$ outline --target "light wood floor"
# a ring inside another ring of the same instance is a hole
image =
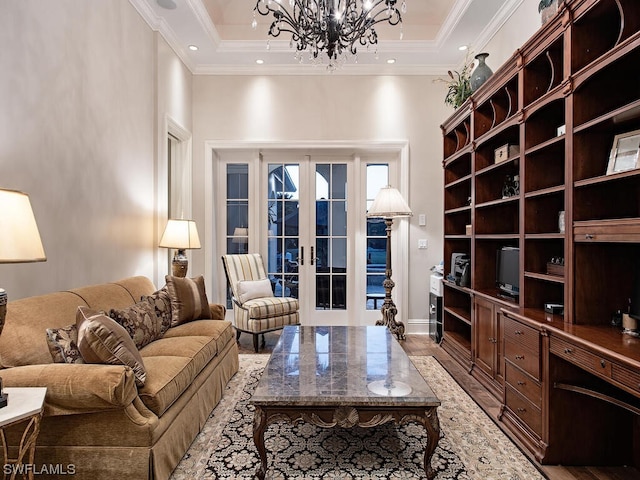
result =
[[[492,396],[447,353],[426,335],[407,335],[407,339],[401,343],[408,355],[430,355],[436,357],[446,370],[456,378],[460,380],[461,387],[471,395],[474,399],[496,423],[500,428],[500,424],[497,420],[500,406],[498,401]],[[571,467],[540,465],[535,460],[530,459],[549,480],[640,480],[640,472],[636,469],[597,467]],[[239,340],[239,351],[243,354],[254,354],[252,335],[242,334]],[[266,346],[259,353],[271,353],[279,338],[281,332],[270,332],[265,335]]]

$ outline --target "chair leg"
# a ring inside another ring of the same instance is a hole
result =
[[[264,332],[262,335],[262,343],[261,348],[264,349],[266,344]]]
[[[238,329],[236,329],[236,340],[239,344],[239,339],[241,335],[242,332]]]
[[[255,334],[254,332],[253,337],[253,343],[255,352],[258,353],[259,349],[258,345],[259,341],[259,334]]]

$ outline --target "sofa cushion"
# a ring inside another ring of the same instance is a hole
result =
[[[171,299],[172,317],[171,327],[176,326],[189,321],[201,319],[207,319],[211,317],[211,312],[205,290],[204,278],[201,276],[195,278],[181,277],[166,275],[166,285]]]
[[[106,315],[84,307],[78,307],[77,319],[78,339],[78,347],[86,363],[104,363],[114,365],[122,364],[131,367],[136,378],[136,384],[140,386],[144,385],[146,374],[144,363],[132,339],[124,328]]]
[[[271,298],[265,298],[250,300],[246,302],[242,305],[242,308],[248,311],[249,317],[251,319],[255,318],[260,319],[270,318],[294,313],[299,310],[299,304],[298,299],[287,297],[273,297]]]
[[[198,320],[174,327],[169,329],[164,336],[164,338],[170,338],[184,336],[205,336],[214,338],[217,347],[217,352],[222,351],[229,342],[235,336],[235,332],[231,322],[227,321],[218,321]]]
[[[77,346],[78,336],[77,326],[74,324],[66,327],[46,329],[47,343],[54,363],[85,363]]]
[[[237,285],[238,299],[241,304],[253,299],[268,297],[274,297],[271,285],[271,281],[267,278],[259,280],[245,280],[239,281]]]
[[[143,297],[142,301],[123,309],[111,309],[108,316],[124,327],[133,340],[136,346],[139,349],[161,337],[169,327],[171,319],[171,308],[169,296],[167,292],[158,291],[153,296]]]
[[[147,377],[144,387],[140,389],[139,395],[145,405],[159,417],[173,404],[196,377],[227,344],[234,341],[234,332],[230,322],[224,321],[201,320],[170,328],[164,337],[153,342],[142,349],[140,353],[144,360],[147,373]]]

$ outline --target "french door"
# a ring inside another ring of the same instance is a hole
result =
[[[400,185],[400,154],[398,149],[339,149],[319,148],[309,155],[296,148],[275,148],[250,150],[236,147],[213,151],[212,164],[216,165],[215,186],[216,198],[211,204],[211,227],[218,235],[211,262],[215,271],[222,253],[261,252],[275,295],[292,296],[300,300],[301,322],[306,325],[373,325],[379,318],[384,292],[386,233],[383,219],[366,218],[366,211],[381,188],[388,184]],[[408,228],[395,221],[393,247],[394,267],[393,276],[397,284],[392,294],[402,313],[406,312],[403,301],[406,282],[399,282],[406,270]],[[218,270],[217,285],[220,298],[227,297],[228,310],[233,308],[227,289],[223,271]]]
[[[349,325],[350,310],[353,316],[356,304],[355,291],[354,258],[356,231],[356,207],[355,196],[349,193],[357,191],[353,170],[353,163],[349,157],[327,156],[284,157],[280,155],[264,155],[261,161],[262,197],[260,218],[265,219],[262,226],[264,242],[261,246],[268,274],[275,286],[275,294],[300,298],[301,316],[307,325]]]

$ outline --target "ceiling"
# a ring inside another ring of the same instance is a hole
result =
[[[129,0],[153,30],[159,32],[193,74],[327,74],[326,66],[315,66],[309,63],[299,63],[294,57],[295,49],[289,46],[290,37],[269,40],[267,33],[272,18],[256,15],[257,29],[251,28],[256,0]],[[465,52],[459,50],[460,45],[468,45],[472,51],[480,51],[523,0],[406,0],[407,12],[403,15],[402,32],[404,37],[400,41],[400,27],[380,24],[376,27],[379,38],[377,52],[359,48],[357,60],[350,58],[335,74],[412,74],[443,75],[448,70],[458,68],[464,60]],[[188,48],[192,45],[199,47],[195,52]],[[387,62],[391,59],[396,60],[392,65]],[[263,60],[263,64],[257,64],[256,60]]]

